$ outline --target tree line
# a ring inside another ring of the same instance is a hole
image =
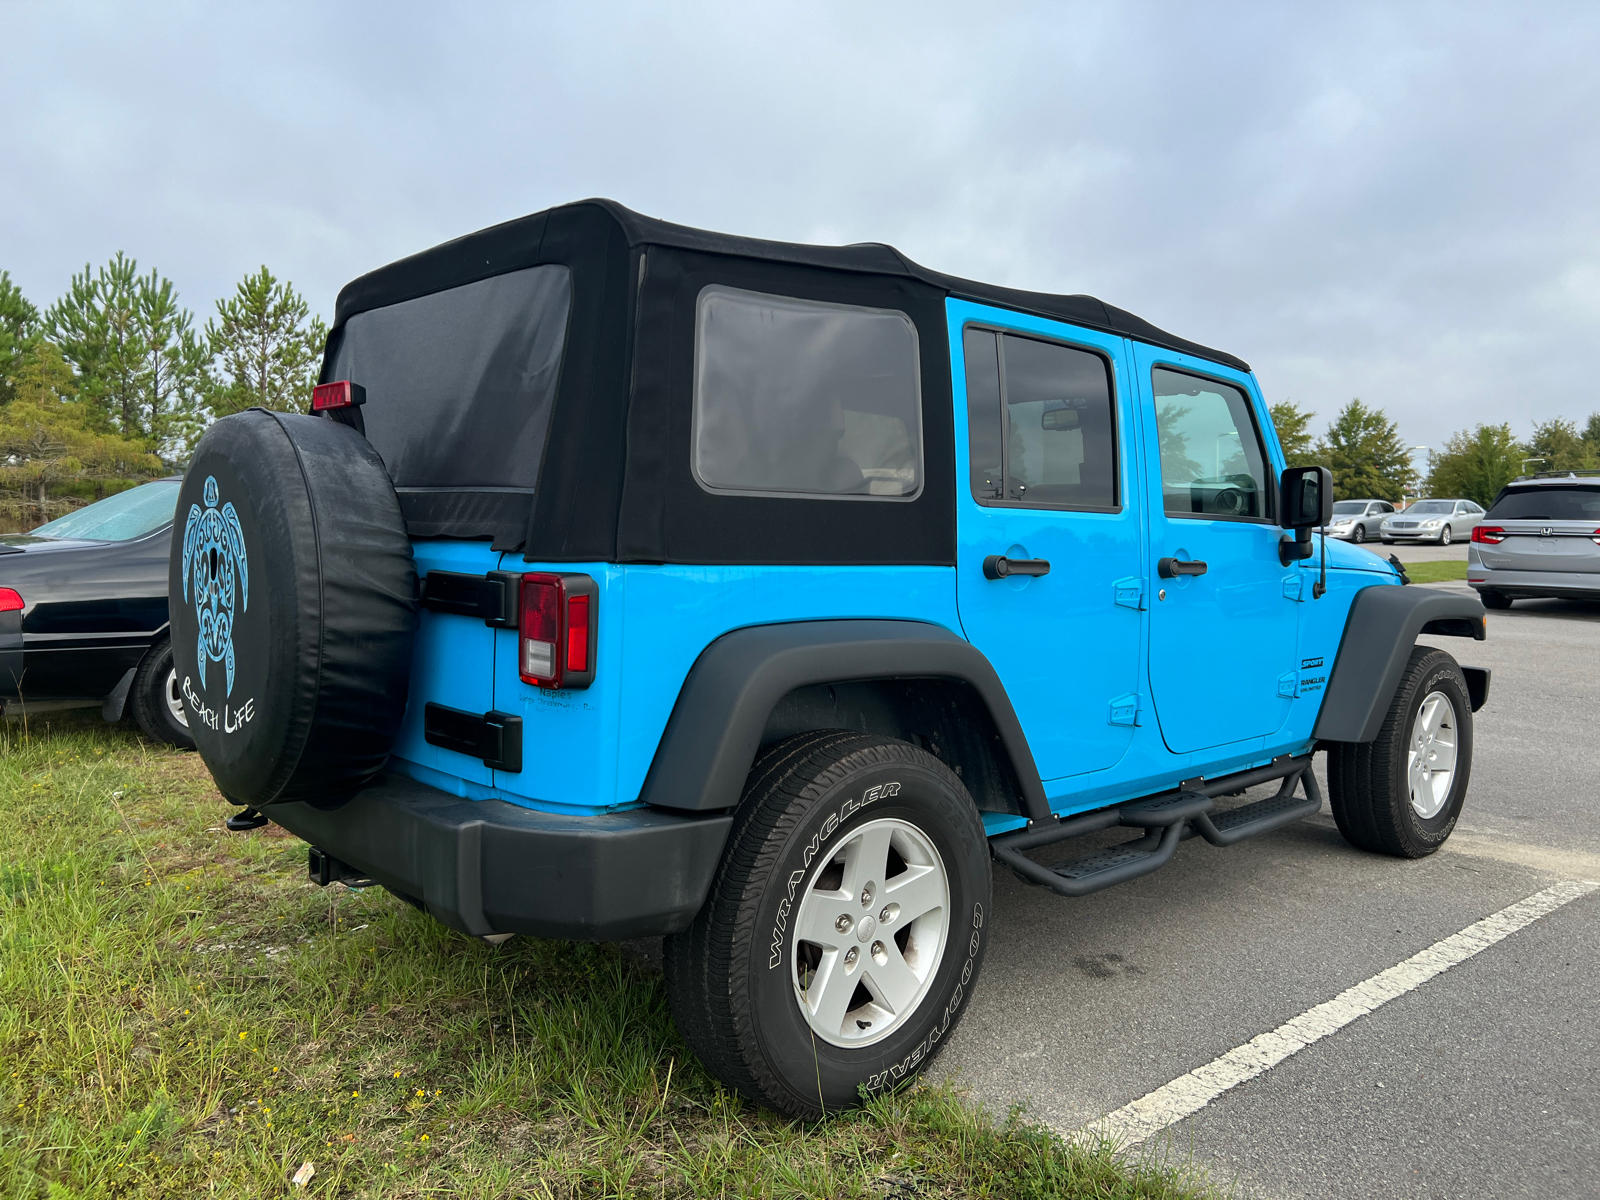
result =
[[[1600,470],[1600,413],[1591,414],[1583,427],[1559,417],[1535,424],[1527,441],[1518,440],[1509,424],[1483,424],[1451,434],[1440,448],[1429,448],[1427,475],[1416,470],[1411,449],[1401,440],[1397,424],[1380,409],[1366,405],[1357,397],[1340,410],[1322,437],[1314,439],[1309,426],[1313,415],[1287,400],[1271,406],[1272,418],[1289,465],[1326,465],[1333,471],[1336,499],[1381,499],[1395,502],[1421,494],[1443,498],[1466,498],[1488,507],[1503,486],[1519,475],[1536,471]]]
[[[154,270],[141,274],[135,260],[120,253],[97,270],[86,264],[59,299],[42,309],[27,299],[5,270],[0,270],[0,520],[14,526],[38,523],[66,510],[180,468],[210,421],[252,406],[307,412],[328,330],[290,283],[278,280],[266,266],[244,277],[201,328],[179,301],[174,284]]]

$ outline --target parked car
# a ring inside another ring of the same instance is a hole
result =
[[[1461,499],[1426,499],[1415,502],[1401,512],[1382,520],[1379,529],[1383,543],[1432,541],[1444,546],[1469,536],[1473,527],[1483,518],[1484,510],[1472,501]]]
[[[312,416],[246,411],[209,428],[183,481],[170,579],[176,672],[199,748],[240,828],[271,820],[307,841],[313,880],[384,886],[464,934],[608,940],[664,935],[667,995],[687,1043],[715,1075],[752,1100],[809,1119],[914,1076],[948,1038],[976,984],[992,929],[991,858],[1056,896],[1078,897],[1159,869],[1190,833],[1224,847],[1318,811],[1313,750],[1327,750],[1331,809],[1347,840],[1377,852],[1418,858],[1444,843],[1461,812],[1488,674],[1415,642],[1421,632],[1482,639],[1485,613],[1475,596],[1410,586],[1380,557],[1336,541],[1313,558],[1313,531],[1331,518],[1331,473],[1285,466],[1249,365],[1086,297],[1033,294],[937,275],[881,244],[811,248],[684,229],[593,200],[554,209],[445,244],[358,279],[340,293]],[[1110,850],[1077,839],[1115,826],[1136,834]],[[1265,800],[1227,800],[1262,783],[1278,789]]]
[[[1468,581],[1489,609],[1507,609],[1516,598],[1558,598],[1600,600],[1600,471],[1542,473],[1515,480],[1499,493],[1484,519],[1473,529],[1468,550]]]
[[[1333,517],[1325,529],[1326,535],[1360,544],[1378,535],[1379,528],[1385,516],[1395,513],[1393,505],[1387,501],[1372,499],[1335,501],[1333,508]]]
[[[167,584],[173,516],[181,481],[177,476],[140,485],[74,511],[23,534],[0,536],[0,707],[9,713],[99,705],[107,721],[119,721],[128,710],[149,737],[183,747],[193,746],[173,667],[168,628]]]

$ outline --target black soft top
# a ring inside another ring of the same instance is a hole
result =
[[[1072,323],[1248,371],[1241,358],[1182,339],[1094,297],[1028,292],[948,276],[916,264],[889,245],[814,246],[741,237],[689,228],[640,215],[610,200],[593,199],[553,208],[461,237],[363,275],[340,291],[324,371],[331,365],[343,325],[354,315],[525,268],[559,262],[573,271],[573,304],[559,391],[542,464],[528,489],[399,491],[413,537],[492,538],[498,547],[522,549],[529,561],[951,565],[955,558],[954,459],[949,351],[942,303],[951,296]],[[783,295],[901,309],[917,324],[921,356],[927,477],[933,484],[912,504],[861,505],[792,498],[711,495],[690,477],[688,444],[694,295],[712,282]]]

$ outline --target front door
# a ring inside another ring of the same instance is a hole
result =
[[[1144,421],[1150,514],[1149,572],[1156,595],[1151,607],[1149,681],[1163,737],[1172,752],[1186,753],[1273,734],[1288,716],[1295,687],[1298,572],[1281,564],[1278,547],[1282,532],[1275,520],[1277,472],[1260,433],[1265,420],[1253,382],[1245,375],[1135,343],[1133,351]]]
[[[953,299],[948,303],[957,412],[959,458],[965,475],[958,487],[958,605],[964,632],[994,665],[1016,710],[1043,780],[1081,774],[1115,765],[1129,746],[1140,711],[1141,539],[1125,344],[1121,339]],[[1049,567],[1043,575],[985,573],[984,564],[995,555]]]

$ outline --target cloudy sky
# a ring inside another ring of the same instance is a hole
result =
[[[1508,419],[1524,437],[1535,420],[1600,411],[1594,377],[1600,302],[1600,5],[1440,4],[710,4],[85,4],[0,2],[0,264],[36,303],[49,303],[76,270],[123,250],[172,278],[201,321],[243,273],[263,263],[294,282],[325,315],[343,281],[451,236],[564,201],[600,194],[668,220],[757,236],[822,242],[886,241],[933,268],[1024,288],[1095,294],[1180,334],[1249,359],[1271,399],[1291,398],[1326,419],[1353,395],[1388,409],[1411,442],[1435,445],[1461,426]]]

